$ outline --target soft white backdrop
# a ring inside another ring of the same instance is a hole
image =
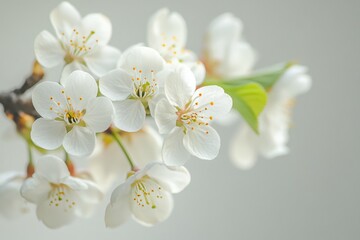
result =
[[[260,160],[253,170],[244,172],[233,167],[227,156],[227,147],[235,127],[220,128],[223,142],[221,153],[216,160],[209,162],[193,159],[187,166],[192,175],[192,184],[182,193],[175,196],[175,208],[169,220],[153,228],[145,228],[132,221],[114,231],[104,228],[103,217],[105,205],[100,206],[94,217],[56,231],[47,229],[37,221],[34,212],[12,222],[0,217],[0,239],[86,239],[91,240],[106,239],[215,239],[277,240],[360,239],[360,190],[359,186],[360,154],[359,142],[360,130],[359,94],[360,82],[359,57],[360,51],[360,2],[356,0],[337,1],[333,0],[268,0],[174,1],[106,1],[72,0],[81,13],[101,12],[109,16],[113,24],[113,37],[111,43],[123,50],[131,44],[145,41],[147,18],[158,9],[166,6],[181,13],[187,21],[189,30],[189,47],[200,52],[203,33],[209,21],[222,12],[231,11],[244,21],[246,38],[258,51],[260,60],[257,66],[262,67],[287,60],[295,60],[308,66],[314,81],[312,90],[297,101],[290,145],[292,151],[290,155],[272,160]],[[39,0],[26,1],[14,0],[2,0],[0,4],[0,67],[1,91],[9,90],[19,85],[30,70],[33,57],[33,39],[43,29],[52,30],[47,14],[61,1]],[[8,170],[22,170],[26,160],[25,144],[12,135],[13,127],[5,118],[0,117],[0,172]],[[55,78],[61,69],[49,71],[48,79]]]

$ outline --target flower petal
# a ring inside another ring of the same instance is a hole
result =
[[[161,186],[165,188],[165,190],[170,192],[173,193],[178,193],[182,191],[189,184],[191,180],[190,174],[186,168],[184,167],[168,167],[162,163],[154,163],[152,167],[147,171],[147,175],[152,178],[156,180]]]
[[[96,139],[95,133],[91,130],[89,128],[85,127],[74,126],[72,130],[66,134],[63,142],[63,146],[66,151],[67,152],[72,155],[77,156],[89,156],[93,151],[95,147],[95,143]]]
[[[187,30],[186,23],[182,16],[175,12],[170,13],[168,9],[164,8],[158,11],[150,18],[148,26],[148,43],[150,47],[160,50],[163,46],[164,40],[171,40],[175,42],[178,49],[180,49],[184,47],[186,43],[187,34]]]
[[[169,133],[172,129],[176,127],[176,121],[178,117],[176,113],[177,111],[169,102],[167,99],[161,99],[156,106],[155,111],[155,120],[157,125],[159,129],[160,134],[164,134]]]
[[[57,83],[53,82],[43,82],[36,86],[32,94],[32,100],[35,110],[43,117],[49,119],[53,119],[59,116],[58,115],[57,112],[63,108],[67,104],[65,96],[61,92],[65,89]]]
[[[88,186],[85,181],[79,178],[74,178],[76,177],[69,176],[60,183],[64,184],[69,187],[73,190],[77,190],[75,191],[82,190],[87,190],[88,188]]]
[[[197,62],[184,62],[184,64],[190,68],[194,75],[196,80],[196,84],[197,86],[201,85],[205,78],[206,72],[206,71],[205,67],[203,63],[199,61],[195,61]]]
[[[78,70],[70,74],[66,81],[65,86],[65,95],[70,98],[69,102],[71,103],[75,110],[82,111],[89,101],[93,99],[97,96],[98,92],[98,87],[96,82],[94,78],[88,73]]]
[[[65,179],[69,177],[70,175],[69,171],[64,161],[58,157],[51,155],[47,155],[45,156],[40,158],[37,162],[35,171],[37,175],[42,177],[51,183],[55,183],[57,184],[62,183]]]
[[[193,155],[201,159],[210,160],[214,159],[218,155],[220,147],[220,138],[217,132],[211,127],[207,126],[208,127],[202,127],[194,128],[194,130],[188,130],[184,137],[184,145],[187,150]]]
[[[117,69],[112,71],[100,78],[99,82],[99,86],[101,93],[108,97],[113,101],[118,101],[125,100],[130,95],[133,90],[133,84],[131,80],[131,76],[125,71],[121,69]]]
[[[62,227],[69,224],[74,221],[77,217],[77,208],[78,206],[70,204],[65,201],[59,201],[55,203],[50,204],[52,200],[48,199],[38,203],[36,212],[38,219],[44,223],[48,227],[53,229]],[[72,201],[70,202],[79,202],[77,194],[71,190],[66,192],[66,197]]]
[[[34,143],[39,146],[45,149],[52,150],[53,150],[61,146],[63,141],[66,134],[66,132],[65,123],[61,121],[52,120],[41,118],[39,118],[33,123],[31,131],[31,138]]]
[[[138,46],[134,46],[125,52],[120,58],[119,63],[119,67],[131,74],[137,74],[140,70],[142,78],[152,79],[154,75],[163,69],[164,65],[164,61],[157,51],[153,49],[148,47]]]
[[[145,109],[143,105],[140,100],[127,99],[122,101],[118,101],[113,103],[115,111],[115,116],[114,123],[116,127],[122,130],[129,132],[135,132],[141,129],[143,126],[145,120],[146,114]]]
[[[129,178],[126,182],[118,186],[113,192],[111,198],[111,202],[108,204],[105,215],[105,223],[107,227],[113,228],[121,225],[127,221],[130,217],[131,216],[130,205],[131,181],[130,183]]]
[[[61,85],[65,86],[67,79],[71,73],[77,70],[80,70],[88,73],[91,74],[90,70],[83,64],[77,61],[74,61],[64,66],[64,68],[63,68],[60,80]]]
[[[180,166],[184,165],[186,161],[190,158],[190,154],[188,152],[185,148],[183,142],[184,135],[183,130],[182,128],[177,127],[164,139],[164,143],[162,149],[162,157],[165,164],[169,166]]]
[[[224,91],[221,87],[217,86],[205,86],[197,89],[194,95],[194,101],[196,102],[194,107],[195,111],[199,110],[203,111],[200,113],[205,116],[211,116],[214,118],[223,116],[231,111],[232,107],[232,98],[228,94],[224,93]]]
[[[98,41],[100,45],[106,45],[110,40],[112,33],[112,26],[111,22],[108,17],[102,14],[97,13],[93,13],[85,16],[82,20],[82,26],[84,31],[85,29],[85,32],[89,32],[94,31],[94,36]]]
[[[63,35],[68,35],[74,28],[79,27],[79,25],[81,21],[81,17],[79,13],[75,7],[69,3],[67,2],[62,2],[51,12],[50,17],[51,22],[56,32],[58,37],[61,37],[63,32],[65,34]]]
[[[1,180],[0,181],[0,214],[5,217],[11,219],[18,217],[26,213],[30,210],[26,200],[22,197],[20,193],[20,189],[23,184],[25,178],[23,173],[13,172],[8,172],[0,175]]]
[[[165,82],[165,92],[166,96],[172,105],[179,106],[177,107],[183,108],[190,100],[195,91],[196,85],[196,81],[194,75],[188,67],[182,65],[177,67],[168,77]]]
[[[43,201],[48,198],[49,193],[51,189],[51,187],[49,183],[44,179],[40,177],[36,174],[34,174],[32,178],[28,178],[21,187],[20,191],[22,196],[23,197],[28,201],[32,203],[37,204]]]
[[[86,106],[86,112],[83,118],[87,126],[91,128],[94,132],[102,132],[106,130],[110,125],[112,123],[113,117],[113,107],[112,103],[109,98],[103,97],[96,97],[98,98],[91,99]]]
[[[114,47],[108,46],[102,46],[100,47],[84,57],[84,61],[85,61],[87,66],[91,71],[93,73],[97,76],[100,77],[112,70],[115,69],[120,56],[120,51]]]
[[[244,125],[243,127],[239,128],[239,130],[237,131],[235,136],[231,142],[230,148],[230,152],[229,154],[230,158],[235,165],[236,166],[240,168],[240,169],[247,170],[253,167],[255,163],[257,158],[256,141],[253,135],[252,131],[249,127]]]
[[[172,211],[173,207],[173,199],[172,195],[168,192],[164,190],[165,191],[161,191],[161,196],[152,199],[152,203],[148,205],[148,204],[140,205],[135,201],[131,201],[131,209],[135,220],[136,220],[141,224],[145,226],[151,226],[163,221],[167,219],[170,215]],[[133,193],[134,197],[135,195],[134,191]]]
[[[34,49],[36,58],[39,63],[43,66],[49,68],[56,66],[64,62],[65,52],[62,48],[59,42],[52,34],[47,31],[42,31],[36,38],[34,44]]]

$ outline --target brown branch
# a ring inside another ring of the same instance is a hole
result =
[[[43,79],[44,75],[44,71],[40,65],[36,60],[33,66],[32,74],[28,77],[20,88],[15,89],[12,91],[0,94],[0,103],[4,106],[4,111],[9,118],[11,119],[17,124],[19,121],[21,114],[26,114],[31,116],[35,118],[39,118],[39,115],[34,108],[31,99],[23,100],[22,96],[26,91],[30,89]]]

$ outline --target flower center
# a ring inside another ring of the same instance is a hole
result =
[[[62,208],[65,212],[67,212],[73,209],[76,205],[76,200],[72,199],[70,194],[71,188],[64,184],[58,184],[50,183],[51,189],[48,196],[49,206],[50,207]]]
[[[162,190],[158,183],[149,177],[145,176],[140,179],[134,182],[132,185],[133,201],[140,207],[152,207],[150,208],[154,209],[158,206],[155,205],[159,202],[157,201],[163,199]]]
[[[184,54],[185,49],[179,44],[177,36],[174,35],[170,36],[164,33],[163,32],[162,37],[161,45],[159,48],[159,52],[168,63],[172,63],[172,59],[175,58],[179,58],[179,55],[180,57],[183,52]]]
[[[95,36],[95,31],[91,31],[89,34],[85,34],[83,35],[79,33],[78,29],[74,28],[72,32],[68,35],[64,33],[60,34],[63,36],[60,39],[60,40],[62,47],[67,53],[64,60],[68,63],[69,63],[76,59],[81,60],[81,58],[96,48],[98,44],[98,39],[95,39],[94,34]]]
[[[179,109],[176,113],[178,117],[177,116],[176,125],[179,127],[183,127],[185,131],[186,130],[189,129],[194,130],[199,127],[204,126],[208,126],[210,121],[214,119],[212,115],[210,115],[210,108],[214,106],[215,104],[213,101],[207,102],[201,105],[200,104],[198,100],[202,97],[203,97],[203,93],[199,93],[199,95],[195,97],[192,101],[187,104],[186,105],[184,109]],[[207,130],[205,134],[208,134]]]
[[[85,109],[81,110],[75,110],[70,97],[63,96],[66,98],[66,104],[61,103],[61,101],[57,101],[52,95],[50,98],[50,110],[54,112],[58,116],[57,119],[65,121],[68,125],[82,124],[82,117],[85,115],[86,111]],[[82,96],[78,99],[83,102],[83,100]],[[64,90],[63,90],[61,92],[64,96],[65,92]]]
[[[157,93],[158,89],[158,85],[155,76],[155,74],[154,69],[147,73],[144,73],[143,70],[133,67],[132,77],[131,79],[133,83],[133,89],[132,96],[133,98],[142,99],[146,101],[150,98],[151,98]]]

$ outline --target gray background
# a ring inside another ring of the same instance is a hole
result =
[[[308,66],[314,81],[313,87],[309,93],[298,100],[294,115],[295,127],[291,130],[290,155],[272,160],[262,160],[250,171],[241,171],[233,167],[227,158],[227,148],[234,126],[220,129],[223,141],[223,147],[217,160],[209,162],[193,159],[187,166],[192,174],[192,184],[182,193],[175,196],[175,208],[169,220],[153,228],[145,228],[132,221],[115,230],[106,230],[103,221],[104,203],[94,217],[55,231],[47,229],[37,221],[33,213],[17,220],[11,221],[0,218],[0,239],[7,239],[143,239],[272,239],[276,240],[315,239],[360,239],[360,200],[359,175],[360,165],[358,92],[360,85],[359,63],[360,43],[360,1],[304,0],[266,0],[176,1],[75,1],[71,2],[83,13],[102,12],[109,16],[113,24],[113,37],[111,43],[123,50],[129,45],[145,40],[147,18],[159,8],[166,6],[181,13],[187,21],[189,30],[188,48],[200,51],[202,34],[209,21],[222,12],[231,11],[245,22],[245,36],[259,52],[260,60],[257,66],[262,67],[287,60],[296,60]],[[19,85],[28,73],[33,59],[33,39],[43,28],[52,31],[48,17],[49,13],[60,1],[26,1],[2,0],[0,10],[0,68],[1,90],[5,91]],[[21,170],[26,159],[25,144],[10,134],[13,126],[1,117],[0,172],[15,169]],[[49,76],[57,77],[58,69],[51,72]]]

